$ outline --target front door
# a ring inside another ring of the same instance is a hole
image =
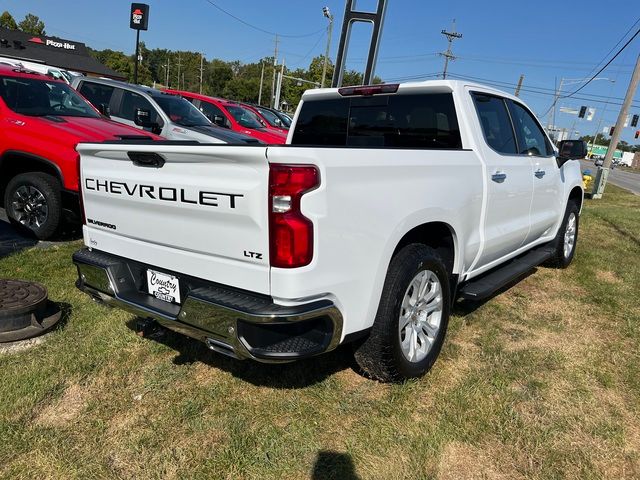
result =
[[[560,169],[557,164],[553,149],[548,138],[535,118],[527,108],[515,101],[507,100],[516,135],[519,154],[529,156],[533,170],[533,198],[530,211],[530,228],[524,243],[528,244],[553,233],[553,228],[560,217],[562,198],[560,190],[562,184]]]

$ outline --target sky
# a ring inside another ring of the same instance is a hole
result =
[[[596,65],[606,63],[619,47],[609,53],[630,29],[625,41],[640,27],[640,3],[636,0],[602,0],[517,2],[511,1],[471,1],[387,0],[387,10],[381,40],[376,74],[390,82],[419,80],[442,72],[444,60],[438,53],[447,50],[447,42],[440,30],[454,28],[464,36],[453,43],[453,52],[458,58],[448,66],[452,76],[476,79],[513,93],[520,76],[524,75],[521,97],[546,124],[553,120],[547,113],[553,101],[553,93],[562,81],[562,93],[569,93],[582,85],[580,80],[593,76]],[[328,21],[322,14],[322,6],[328,6],[335,17],[330,56],[335,61],[345,7],[345,0],[184,0],[178,3],[167,0],[146,0],[150,7],[149,30],[140,34],[148,48],[200,51],[208,58],[253,62],[274,54],[275,33],[279,34],[279,58],[290,68],[307,67],[312,57],[325,54]],[[131,53],[135,50],[135,31],[129,29],[129,1],[111,0],[80,2],[76,0],[0,0],[0,11],[8,10],[19,22],[27,12],[36,14],[45,22],[47,34],[85,43],[95,49],[109,48]],[[574,129],[578,135],[592,134],[614,124],[640,52],[640,34],[598,78],[576,95],[582,99],[559,99],[554,123],[560,128]],[[346,68],[363,71],[367,53],[369,28],[360,23],[353,31]],[[576,110],[584,105],[596,109],[594,120],[588,121],[560,111],[560,107]],[[374,10],[378,0],[357,0],[358,10]],[[621,139],[633,144],[640,143],[634,136],[636,128],[627,127]],[[640,92],[636,92],[631,112],[640,114]],[[223,13],[213,5],[218,6],[244,22]]]

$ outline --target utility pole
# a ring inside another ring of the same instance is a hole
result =
[[[275,40],[274,62],[273,65],[273,74],[271,94],[271,99],[270,106],[273,107],[275,100],[276,77],[276,71],[278,51],[278,45],[279,41],[278,36],[276,33]]]
[[[448,32],[444,29],[440,32],[447,38],[448,42],[448,47],[447,51],[443,53],[439,53],[439,55],[444,57],[445,59],[443,74],[443,79],[446,79],[447,70],[449,61],[454,61],[457,57],[453,55],[452,48],[452,44],[455,39],[460,39],[463,35],[455,31],[455,18],[452,23],[452,32]]]
[[[328,59],[330,51],[330,47],[332,35],[333,24],[334,18],[327,6],[323,7],[323,13],[325,17],[329,20],[328,33],[327,43],[326,48],[324,60],[323,70],[321,82],[321,88],[324,88],[328,63]]]
[[[200,84],[199,93],[202,94],[203,78],[203,54],[201,53],[200,72]]]
[[[178,56],[177,75],[178,90],[179,88],[180,90],[180,75],[181,59],[181,55],[179,51]]]
[[[170,56],[168,53],[167,58],[167,66],[165,74],[166,74],[165,86],[168,88],[169,88],[169,78],[170,60]]]
[[[279,110],[281,93],[282,91],[282,84],[284,73],[285,66],[285,62],[283,58],[281,69],[281,72],[278,72],[278,77],[275,95],[274,104],[272,108]]]
[[[602,167],[599,168],[594,187],[592,198],[597,199],[601,198],[605,188],[608,175],[616,148],[620,139],[621,133],[640,80],[640,56],[639,54],[636,63],[627,92],[621,109],[619,113],[610,143]]]
[[[518,97],[519,97],[519,95],[524,78],[524,74],[521,74],[515,91],[515,96]]]
[[[262,92],[263,88],[264,74],[264,63],[261,59],[261,66],[262,64],[261,73],[260,84],[258,100],[258,105],[261,106]]]

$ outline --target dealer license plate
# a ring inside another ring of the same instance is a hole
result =
[[[166,302],[180,304],[180,295],[179,280],[174,276],[151,270],[147,270],[147,274],[148,292],[155,297]]]

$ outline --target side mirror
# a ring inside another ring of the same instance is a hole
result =
[[[564,140],[559,143],[559,157],[562,159],[569,160],[582,159],[587,156],[587,145],[585,141],[579,140]]]
[[[139,108],[135,110],[134,121],[136,125],[144,128],[157,129],[159,125],[155,122],[151,122],[151,114],[150,110],[146,109],[141,109]]]
[[[98,111],[103,115],[107,117],[110,117],[110,108],[108,104],[102,103],[97,106]]]
[[[225,118],[219,115],[214,115],[213,118],[213,123],[221,127],[228,128],[229,128],[225,120]]]

